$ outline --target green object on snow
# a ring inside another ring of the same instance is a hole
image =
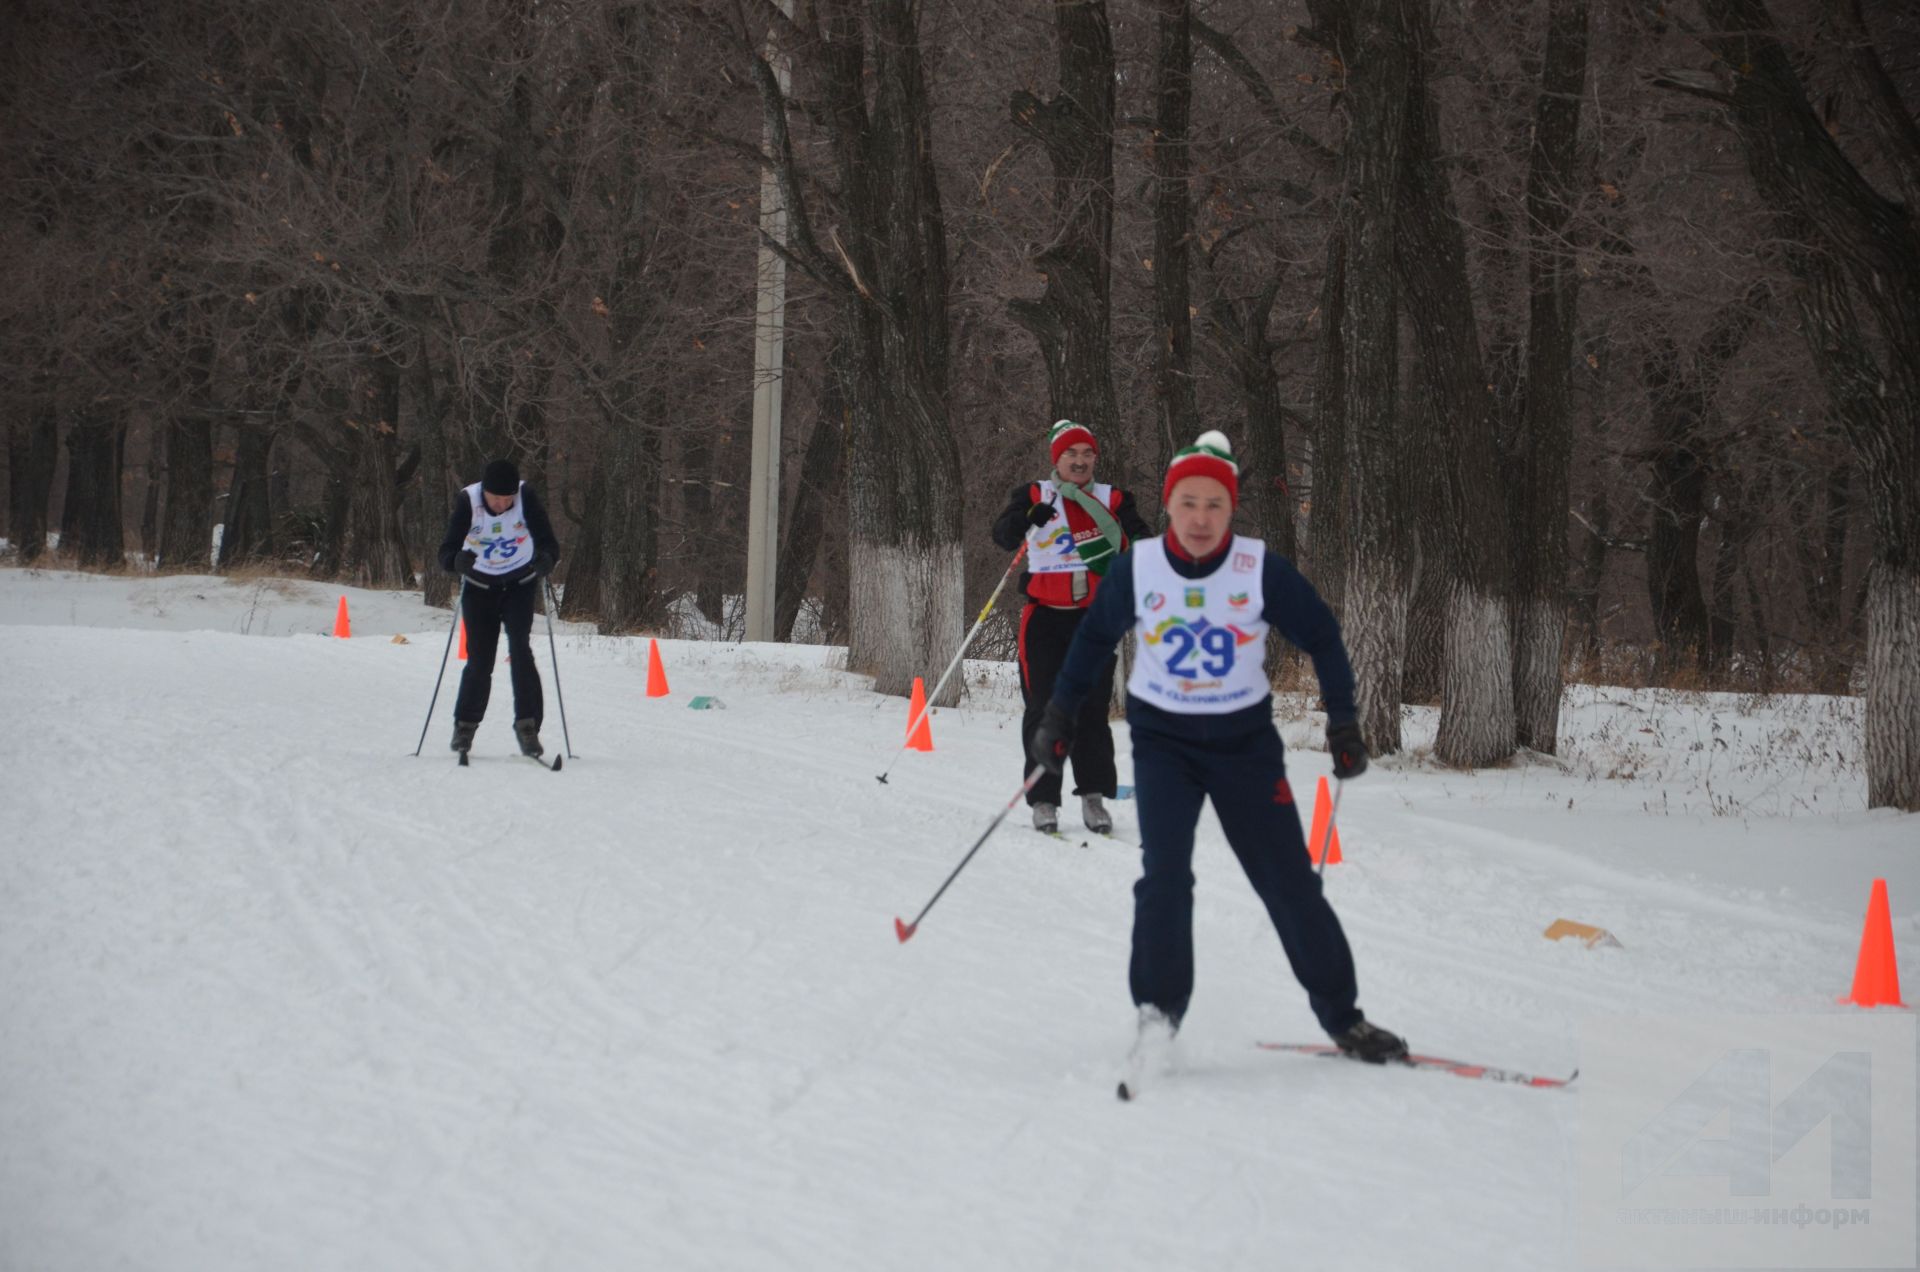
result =
[[[698,710],[715,709],[724,709],[725,705],[720,699],[714,696],[703,695],[694,697],[688,704],[690,708]]]

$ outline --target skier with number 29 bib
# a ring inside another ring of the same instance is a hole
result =
[[[1192,923],[1194,834],[1204,800],[1210,798],[1234,853],[1269,913],[1292,969],[1321,1025],[1344,1054],[1378,1064],[1406,1057],[1404,1040],[1366,1020],[1360,1009],[1352,952],[1309,856],[1285,770],[1283,745],[1274,725],[1264,655],[1270,627],[1311,656],[1328,714],[1328,740],[1335,776],[1345,781],[1364,773],[1368,756],[1357,725],[1353,675],[1338,623],[1320,596],[1290,562],[1230,528],[1238,493],[1238,470],[1226,437],[1211,430],[1172,459],[1162,495],[1171,525],[1167,535],[1138,542],[1114,562],[1078,630],[1030,748],[1031,761],[1055,773],[1070,748],[1081,702],[1124,635],[1137,639],[1127,701],[1142,842],[1142,875],[1136,884],[1129,980],[1142,1034],[1136,1050],[1168,1044],[1188,1008],[1194,981]]]

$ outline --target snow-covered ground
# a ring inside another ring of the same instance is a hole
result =
[[[1125,972],[1135,854],[1125,843],[1048,840],[1010,818],[905,946],[894,939],[1019,782],[1018,703],[1005,666],[969,664],[970,704],[934,715],[935,752],[895,758],[906,716],[821,647],[662,642],[672,696],[645,697],[646,643],[562,627],[558,653],[573,755],[558,776],[512,757],[505,671],[468,770],[446,753],[456,663],[414,759],[448,619],[410,594],[348,591],[356,639],[328,638],[341,588],[295,582],[0,572],[0,757],[7,791],[0,875],[0,1269],[1512,1268],[1580,1265],[1573,1229],[1582,1096],[1259,1052],[1256,1039],[1317,1040],[1313,1018],[1209,813],[1196,858],[1198,988],[1173,1071],[1125,1106],[1112,1093],[1133,1028]],[[1562,759],[1464,775],[1422,759],[1432,715],[1409,718],[1415,749],[1348,788],[1328,889],[1357,950],[1364,1008],[1425,1051],[1562,1076],[1582,1062],[1582,1022],[1603,1014],[1832,1013],[1851,980],[1870,881],[1886,878],[1909,998],[1920,983],[1920,821],[1864,808],[1857,702],[1580,689],[1569,696]],[[1318,720],[1284,708],[1297,791],[1327,771]],[[1562,916],[1610,929],[1619,949],[1542,938]],[[535,628],[548,690],[546,742],[564,746],[543,628]],[[1119,835],[1136,836],[1132,804],[1119,803]]]

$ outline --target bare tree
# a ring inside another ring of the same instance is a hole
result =
[[[1400,700],[1406,620],[1412,580],[1411,536],[1404,504],[1406,455],[1399,414],[1399,294],[1395,276],[1395,220],[1411,36],[1408,0],[1311,1],[1319,36],[1336,62],[1346,129],[1341,151],[1341,190],[1328,274],[1339,281],[1323,308],[1326,337],[1339,343],[1334,397],[1321,403],[1317,486],[1329,465],[1340,469],[1338,503],[1332,510],[1319,498],[1317,516],[1333,515],[1331,533],[1344,539],[1343,620],[1357,675],[1361,728],[1375,752],[1387,754],[1401,749]]]
[[[851,586],[849,667],[874,675],[876,691],[899,694],[958,645],[962,632],[961,488],[958,451],[948,417],[948,261],[919,36],[920,6],[912,0],[834,0],[818,5],[813,28],[778,20],[795,45],[796,64],[811,73],[838,189],[838,228],[820,219],[800,170],[789,128],[793,107],[755,46],[749,42],[792,230],[789,259],[835,295],[848,351],[846,386],[850,411],[847,463]]]
[[[1570,380],[1576,334],[1579,276],[1574,245],[1568,240],[1575,202],[1575,172],[1589,43],[1589,0],[1549,0],[1539,88],[1535,101],[1526,190],[1528,319],[1523,383],[1507,484],[1511,514],[1512,644],[1516,744],[1547,754],[1557,753],[1559,712],[1563,693],[1562,654],[1568,615],[1568,555],[1566,530],[1571,458]]]
[[[1728,88],[1724,95],[1753,179],[1776,216],[1779,256],[1797,284],[1795,299],[1813,362],[1866,472],[1874,538],[1867,606],[1866,737],[1869,806],[1920,810],[1920,664],[1910,654],[1920,643],[1920,240],[1912,204],[1895,202],[1876,189],[1818,118],[1763,0],[1700,0],[1712,32],[1702,37],[1719,57]],[[1883,78],[1868,84],[1869,111],[1861,127],[1891,160],[1903,190],[1920,189],[1920,131]]]
[[[1055,218],[1049,238],[1032,253],[1032,264],[1047,280],[1040,299],[1015,298],[1007,312],[1036,338],[1047,372],[1051,417],[1082,420],[1102,436],[1108,462],[1118,472],[1126,451],[1113,389],[1110,263],[1113,227],[1114,56],[1105,0],[1053,0],[1059,90],[1045,101],[1023,88],[1011,95],[1010,112],[1014,125],[1041,143],[1052,167],[1052,208]]]

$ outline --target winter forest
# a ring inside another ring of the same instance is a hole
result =
[[[772,244],[786,273],[778,629],[848,646],[849,665],[892,694],[943,664],[1008,564],[986,530],[1013,485],[1045,475],[1048,425],[1072,417],[1100,436],[1100,478],[1133,490],[1152,519],[1167,458],[1208,427],[1231,437],[1243,471],[1239,528],[1295,558],[1343,619],[1373,750],[1398,751],[1403,703],[1440,705],[1439,761],[1475,767],[1555,746],[1568,681],[1862,695],[1869,805],[1920,810],[1920,13],[1908,0],[333,0],[310,4],[19,0],[0,9],[1,416],[6,421],[6,537],[15,563],[206,573],[257,569],[450,597],[433,559],[451,493],[495,456],[512,456],[555,513],[564,615],[611,632],[662,631],[690,609],[727,630],[744,577],[760,248]]]

